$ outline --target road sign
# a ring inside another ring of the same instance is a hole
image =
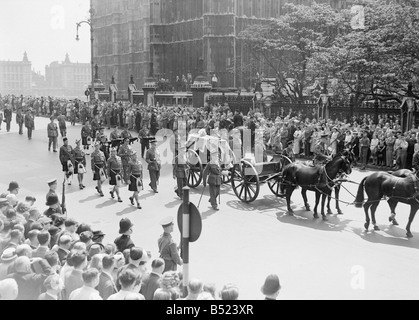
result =
[[[202,219],[199,211],[196,206],[192,203],[189,203],[189,216],[190,214],[189,223],[189,242],[193,242],[197,241],[201,234],[202,230]],[[178,222],[178,226],[181,233],[182,233],[183,222],[184,204],[182,203],[179,208],[178,210],[178,214],[177,218]]]

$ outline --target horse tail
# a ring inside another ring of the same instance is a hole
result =
[[[364,200],[364,188],[365,182],[367,178],[367,177],[362,180],[358,189],[358,191],[355,200],[355,207],[357,208],[361,208],[363,204]]]

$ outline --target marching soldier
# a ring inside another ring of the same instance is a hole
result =
[[[157,185],[159,181],[161,165],[160,154],[157,148],[157,142],[156,140],[152,140],[151,142],[150,140],[151,148],[147,151],[146,156],[146,161],[148,164],[148,168],[151,182],[149,184],[152,189],[155,193],[158,193],[157,189]]]
[[[139,131],[139,136],[141,147],[141,156],[144,160],[145,151],[148,150],[149,150],[150,146],[149,145],[150,138],[149,136],[149,132],[148,128],[144,127]]]
[[[86,172],[86,159],[85,154],[83,150],[81,150],[80,145],[81,140],[79,139],[80,140],[76,140],[76,146],[73,150],[74,168],[74,173],[78,175],[78,179],[79,185],[80,190],[82,190],[86,187],[83,184],[84,173]]]
[[[64,114],[60,114],[57,118],[59,126],[60,133],[62,137],[66,137],[67,133],[66,122],[66,116]]]
[[[110,180],[109,184],[114,187],[110,193],[113,200],[115,198],[114,194],[115,192],[118,198],[118,202],[123,202],[120,197],[120,193],[119,189],[120,185],[122,179],[120,175],[122,168],[122,160],[117,154],[116,148],[112,148],[110,157],[108,160],[107,164],[108,174]]]
[[[118,153],[122,160],[123,169],[123,173],[122,176],[125,183],[128,184],[130,180],[128,172],[129,162],[130,158],[131,148],[129,145],[130,140],[129,138],[125,138],[123,142],[123,145],[120,146]]]
[[[318,141],[314,147],[313,154],[314,152],[313,164],[316,165],[325,163],[329,158],[327,151],[328,146],[327,145],[327,141],[328,135],[326,134],[322,134],[319,141]]]
[[[98,182],[97,183],[96,189],[102,198],[104,195],[102,191],[102,174],[104,174],[106,167],[106,159],[104,154],[100,149],[100,144],[96,142],[95,147],[95,151],[92,153],[91,158],[91,164],[92,170],[94,174],[93,180]]]
[[[173,178],[177,180],[177,188],[175,191],[179,198],[183,199],[183,189],[187,184],[187,174],[186,153],[186,149],[183,145],[183,147],[176,148],[176,152],[173,167]]]
[[[32,133],[35,127],[34,116],[32,112],[32,109],[30,108],[25,115],[24,119],[25,125],[25,126],[27,129],[28,139],[31,140],[32,138]]]
[[[180,256],[178,250],[176,243],[173,240],[171,234],[173,231],[174,223],[174,219],[171,217],[167,217],[160,222],[160,224],[163,228],[164,232],[158,239],[158,244],[160,256],[165,262],[165,268],[163,272],[170,271],[177,271],[177,265],[183,265],[183,261]]]
[[[81,130],[81,134],[83,149],[86,150],[86,154],[89,154],[89,149],[90,145],[88,140],[92,141],[91,140],[92,134],[92,129],[90,125],[89,120],[86,120]]]
[[[72,177],[74,171],[73,166],[74,166],[72,158],[73,153],[73,149],[68,143],[68,138],[64,137],[63,141],[64,145],[60,148],[59,157],[63,170],[66,174],[65,176],[69,186],[70,184],[71,186],[71,182],[69,178]]]
[[[134,198],[136,201],[138,210],[142,208],[139,202],[139,194],[140,188],[143,188],[143,167],[141,161],[138,160],[137,156],[137,152],[131,149],[129,156],[128,171],[130,179],[129,190],[133,192],[133,196],[129,198],[132,205],[134,205]]]
[[[220,194],[220,188],[222,180],[221,178],[222,174],[222,170],[219,161],[218,148],[210,148],[211,152],[210,157],[210,162],[206,166],[203,173],[203,181],[204,187],[206,187],[207,181],[208,176],[208,180],[210,195],[209,201],[214,210],[219,210],[217,203],[217,199]]]
[[[50,118],[51,122],[47,125],[47,129],[49,141],[48,149],[50,152],[51,148],[51,145],[53,145],[53,152],[57,152],[57,145],[58,131],[58,127],[56,123],[54,122],[54,118],[52,115]]]

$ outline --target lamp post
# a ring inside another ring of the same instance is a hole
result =
[[[91,83],[90,98],[92,102],[95,98],[94,75],[94,48],[93,44],[94,40],[93,33],[93,16],[95,12],[94,8],[93,10],[93,5],[91,0],[90,4],[90,8],[89,13],[90,13],[90,17],[88,20],[84,20],[80,22],[76,23],[77,27],[77,30],[76,41],[79,41],[79,29],[83,23],[87,24],[90,26],[91,42],[91,78],[92,76]]]

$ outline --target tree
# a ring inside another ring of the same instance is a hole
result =
[[[266,24],[258,24],[248,27],[239,35],[245,47],[250,52],[254,62],[265,64],[275,73],[278,84],[278,97],[287,98],[294,102],[303,102],[306,87],[312,85],[318,74],[310,71],[308,67],[313,56],[323,52],[332,45],[344,21],[344,16],[327,5],[314,3],[310,6],[288,4],[284,5],[286,14]]]
[[[353,95],[356,105],[360,105],[364,99],[377,99],[382,101],[391,100],[402,101],[402,97],[407,91],[407,83],[412,82],[416,83],[415,88],[418,89],[419,82],[417,76],[419,69],[419,11],[417,6],[410,2],[402,4],[391,3],[381,0],[369,0],[364,3],[365,17],[365,30],[352,30],[337,36],[332,46],[323,48],[313,55],[310,68],[314,69],[335,78],[347,87],[347,92]],[[343,11],[346,27],[351,19],[351,12]]]

